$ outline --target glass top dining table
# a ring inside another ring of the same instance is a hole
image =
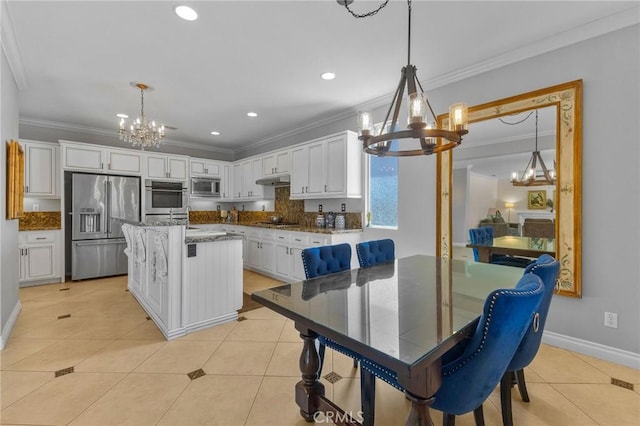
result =
[[[523,273],[522,269],[475,262],[422,255],[415,255],[372,267],[355,269],[259,291],[252,294],[252,299],[294,321],[304,343],[300,366],[303,380],[296,385],[296,400],[305,419],[312,419],[315,411],[330,411],[333,407],[324,396],[324,389],[318,380],[320,367],[315,341],[318,335],[328,338],[348,349],[397,373],[400,384],[419,402],[428,401],[440,385],[441,356],[474,330],[488,293],[498,288],[513,288]],[[412,398],[412,412],[417,408]],[[423,424],[432,424],[430,418]]]
[[[536,237],[505,236],[494,238],[486,243],[467,244],[467,247],[479,250],[478,251],[480,262],[490,262],[492,254],[499,254],[515,256],[538,257],[544,253],[555,257],[555,239]]]

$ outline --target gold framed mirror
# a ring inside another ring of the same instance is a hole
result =
[[[573,297],[581,297],[581,169],[582,147],[582,79],[566,83],[471,107],[468,114],[469,123],[478,122],[531,110],[552,106],[556,106],[556,200],[555,204],[556,224],[556,258],[561,262],[557,293],[563,295]],[[437,215],[436,250],[437,256],[449,258],[451,254],[452,242],[452,179],[453,159],[452,150],[437,154]],[[438,126],[448,127],[448,114],[438,116]]]

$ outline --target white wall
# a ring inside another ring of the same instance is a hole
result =
[[[18,220],[6,220],[6,155],[5,142],[11,139],[18,140],[18,89],[3,49],[0,55],[0,91],[1,95],[0,114],[0,139],[3,143],[0,152],[0,164],[2,164],[2,173],[0,173],[0,350],[4,347],[9,334],[12,323],[19,308],[18,287],[18,266],[19,262],[18,249]]]
[[[480,220],[487,218],[489,210],[497,207],[498,192],[497,179],[493,177],[482,175],[471,171],[469,174],[469,186],[467,195],[468,199],[468,210],[466,216],[466,229],[478,227]],[[497,209],[502,212],[503,209]]]

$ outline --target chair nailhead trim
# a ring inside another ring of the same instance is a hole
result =
[[[468,362],[475,358],[482,350],[485,344],[492,318],[494,306],[498,296],[509,294],[518,296],[521,295],[527,295],[534,294],[540,290],[541,286],[540,284],[537,289],[524,292],[515,292],[511,290],[502,290],[494,294],[492,297],[486,322],[483,331],[483,336],[480,344],[476,351],[468,357],[463,360],[450,370],[443,373],[444,377],[450,375],[462,367]]]

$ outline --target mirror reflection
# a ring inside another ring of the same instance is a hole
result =
[[[555,235],[556,219],[554,209],[556,189],[555,183],[556,169],[556,105],[543,108],[523,111],[518,113],[471,123],[469,127],[470,131],[463,145],[453,151],[452,192],[452,238],[454,249],[464,256],[480,261],[523,267],[543,252],[555,255]],[[471,243],[477,242],[474,234],[478,228],[489,231],[493,239],[492,244],[500,247],[499,253],[479,253],[479,249],[466,247]]]
[[[493,224],[498,211],[507,225],[507,235],[500,237],[504,243],[497,250],[495,239],[493,253],[477,243],[474,247],[474,257],[487,262],[492,255],[511,255],[525,257],[539,257],[541,247],[559,260],[561,265],[557,286],[557,294],[581,298],[581,205],[582,189],[581,168],[582,140],[582,80],[576,80],[561,84],[470,107],[469,122],[474,128],[465,139],[464,148],[437,154],[437,212],[436,255],[449,258],[455,242],[466,241],[465,229],[469,230],[469,239],[493,238],[493,227],[467,228],[491,217]],[[541,180],[549,180],[539,185],[527,185],[520,181],[538,180],[538,173],[529,174],[524,170],[529,162],[525,157],[535,154],[535,121],[533,125],[533,143],[530,135],[501,137],[496,134],[482,138],[482,126],[506,130],[496,124],[515,123],[521,113],[527,114],[538,109],[538,163],[542,159],[554,176],[542,172]],[[471,175],[482,169],[481,163],[495,157],[501,159],[488,176],[496,181],[485,194],[476,182],[481,174]],[[453,189],[454,159],[457,166],[456,173],[464,175],[456,181],[463,188]],[[498,177],[514,171],[518,182]],[[446,125],[450,121],[447,113],[438,117],[439,124]],[[555,138],[552,134],[553,121],[544,120],[546,115],[555,116]],[[522,163],[517,162],[517,153],[523,156]],[[534,233],[535,237],[523,237],[525,233]],[[521,187],[526,187],[526,205],[523,199],[525,195]],[[498,167],[506,167],[509,171],[499,171]],[[464,161],[470,161],[468,168]],[[555,155],[550,151],[555,147]],[[454,220],[456,229],[454,238]],[[472,139],[477,132],[476,140]]]

